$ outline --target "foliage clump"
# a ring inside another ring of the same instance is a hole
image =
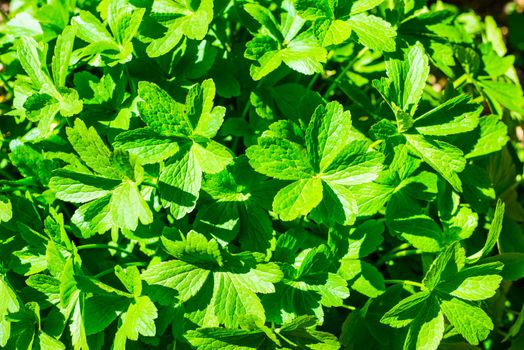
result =
[[[517,349],[524,345],[521,278],[524,270],[523,208],[519,197],[522,153],[513,135],[524,115],[524,98],[513,61],[495,21],[438,1],[432,5],[423,0],[258,0],[60,0],[36,1],[14,0],[0,25],[0,56],[3,63],[0,171],[0,347],[8,349],[364,349],[504,348],[503,341]]]

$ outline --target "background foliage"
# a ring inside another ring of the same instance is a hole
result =
[[[286,0],[282,1],[206,0],[17,0],[2,4],[0,28],[1,89],[0,152],[0,347],[10,349],[378,349],[524,349],[522,277],[524,273],[522,182],[524,98],[519,80],[524,62],[524,3],[491,1],[450,4],[420,0]]]

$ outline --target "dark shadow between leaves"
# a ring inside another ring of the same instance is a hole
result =
[[[164,182],[159,182],[159,192],[162,199],[167,201],[172,202],[178,205],[188,207],[192,207],[197,199],[194,195],[179,188]]]

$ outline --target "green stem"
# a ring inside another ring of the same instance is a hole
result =
[[[145,262],[129,262],[131,263],[127,263],[120,265],[120,266],[124,268],[126,267],[135,266],[147,266],[147,263]],[[114,272],[114,268],[112,268],[103,271],[95,275],[94,278],[99,279],[99,278]]]
[[[350,310],[355,311],[353,310],[357,310],[357,308],[353,306],[349,305],[342,304],[341,306],[340,304],[340,307]]]
[[[157,189],[159,188],[158,184],[153,183],[145,181],[144,181],[140,184],[147,186],[153,187],[153,188]]]
[[[310,81],[307,86],[307,90],[309,91],[313,89],[312,88],[313,86],[320,76],[320,75],[318,72]]]
[[[484,102],[484,98],[485,99],[483,95],[481,95],[479,96],[474,99],[473,100],[474,103],[480,103]]]
[[[17,179],[11,174],[4,169],[1,169],[0,171],[0,175],[1,175],[8,179],[7,181],[12,181]],[[2,180],[0,181],[5,181],[6,180]],[[0,182],[1,183],[3,182]]]
[[[231,48],[223,42],[217,32],[213,26],[209,27],[211,32],[213,33],[215,37],[218,41],[224,50],[228,52],[231,52]]]
[[[0,184],[7,185],[16,185],[23,186],[27,185],[30,186],[35,185],[33,186],[38,186],[34,177],[30,177],[19,179],[17,179],[3,169],[1,171],[0,169],[0,174],[4,176],[9,178],[8,180],[0,179]]]
[[[123,248],[116,246],[109,245],[105,244],[86,244],[77,247],[78,250],[99,249],[108,249],[118,251],[126,254],[127,255],[132,255],[136,257],[135,253],[130,252]]]
[[[241,115],[241,119],[244,120],[245,120],[249,112],[251,105],[250,97],[249,96],[246,102],[246,105],[245,105]]]
[[[408,280],[401,280],[391,279],[387,279],[383,281],[389,284],[398,284],[409,285],[421,288],[423,288],[423,287],[422,283],[417,282]]]
[[[9,193],[19,191],[23,192],[27,190],[28,189],[26,185],[22,186],[6,186],[0,187],[0,192]]]
[[[245,120],[248,115],[251,105],[250,97],[249,94],[245,105],[242,111],[240,119]],[[232,149],[236,154],[237,152],[238,145],[239,143],[240,137],[235,137],[232,144]],[[262,82],[262,80],[260,80],[257,84],[253,91],[257,89],[261,86]]]
[[[375,265],[380,266],[386,262],[395,259],[406,257],[406,256],[419,255],[423,253],[422,250],[414,249],[416,250],[405,250],[387,254],[385,255],[380,259],[378,261]]]
[[[331,93],[338,85],[338,84],[342,78],[346,75],[347,71],[354,65],[356,61],[362,57],[369,49],[365,46],[364,48],[360,50],[354,59],[350,60],[346,66],[344,68],[337,76],[326,92],[324,93],[323,98],[323,99],[327,99]]]
[[[466,73],[465,73],[454,81],[453,84],[454,88],[457,89],[459,88],[465,83],[469,80],[469,75]]]
[[[124,65],[125,73],[127,75],[129,82],[130,86],[134,96],[138,95],[137,88],[135,83],[129,72],[127,65]]]
[[[283,335],[284,334],[278,333],[280,337],[281,337],[287,342],[294,347],[299,348],[299,345],[294,342]]]
[[[411,244],[407,243],[404,243],[394,248],[385,255],[387,255],[395,253],[402,250],[405,250],[411,247]]]

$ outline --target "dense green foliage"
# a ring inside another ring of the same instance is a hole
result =
[[[523,151],[515,132],[524,116],[524,99],[518,76],[501,31],[492,17],[484,18],[443,3],[428,4],[423,0],[14,0],[0,25],[2,96],[0,172],[0,347],[8,349],[197,349],[201,350],[290,349],[495,349],[524,349],[523,277],[524,273],[524,211],[520,199]]]

